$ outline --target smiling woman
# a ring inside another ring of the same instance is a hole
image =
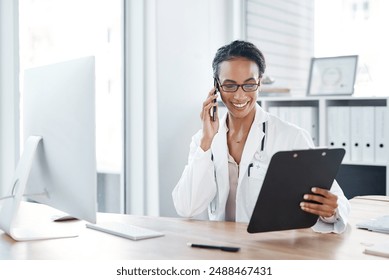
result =
[[[257,90],[260,83],[260,75],[258,67],[255,62],[249,60],[244,58],[235,58],[230,60],[224,61],[220,64],[220,71],[218,79],[220,82],[220,87],[221,99],[229,111],[231,120],[231,125],[228,136],[234,137],[234,133],[240,133],[233,128],[234,118],[243,118],[251,114],[251,118],[247,118],[246,128],[250,126],[254,118],[255,110],[254,110],[257,98]]]
[[[286,122],[264,111],[257,103],[257,94],[265,68],[265,59],[260,50],[250,42],[242,41],[234,41],[218,49],[213,62],[214,77],[217,81],[216,87],[211,90],[203,103],[201,115],[202,127],[193,137],[190,148],[189,159],[180,179],[172,193],[175,206],[179,215],[190,217],[207,213],[210,220],[222,220],[242,222],[248,222],[252,213],[264,180],[267,168],[273,155],[280,151],[314,148],[311,136],[305,130]],[[323,228],[322,224],[328,224],[332,232],[341,233],[346,229],[349,204],[338,184],[334,181],[330,191],[319,186],[312,189],[312,193],[304,195],[311,201],[301,201],[301,210],[318,216],[317,222],[314,227]],[[227,113],[223,116],[219,116],[216,109],[215,121],[211,116],[211,111],[218,106],[214,101],[217,97],[216,92],[217,88],[220,92],[221,98],[227,109]]]

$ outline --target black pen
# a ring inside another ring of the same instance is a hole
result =
[[[239,247],[235,247],[219,246],[209,245],[199,244],[187,243],[188,246],[196,248],[213,249],[221,250],[224,251],[233,252],[237,252],[241,249]]]

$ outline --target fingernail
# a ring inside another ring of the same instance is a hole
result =
[[[304,199],[308,199],[308,195],[304,195]]]
[[[313,192],[316,192],[316,187],[314,187],[310,190]]]

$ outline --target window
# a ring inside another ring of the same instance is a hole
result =
[[[385,82],[388,56],[387,51],[389,45],[384,38],[385,34],[384,27],[389,25],[389,20],[387,13],[389,10],[389,2],[385,0],[315,0],[315,51],[314,53],[316,57],[348,55],[356,54],[359,56],[357,73],[355,87],[355,95],[380,96],[388,95],[382,86]]]
[[[24,69],[37,66],[80,57],[94,55],[96,60],[96,129],[98,200],[98,210],[104,212],[123,212],[124,203],[123,192],[123,94],[123,2],[119,0],[103,0],[99,1],[87,0],[20,0],[19,7],[20,57],[20,79],[22,84]],[[23,97],[23,87],[21,83],[21,100]]]

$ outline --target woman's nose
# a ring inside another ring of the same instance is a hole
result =
[[[234,94],[234,98],[238,100],[243,99],[247,98],[246,97],[246,92],[244,91],[243,90],[240,86],[237,91]]]

